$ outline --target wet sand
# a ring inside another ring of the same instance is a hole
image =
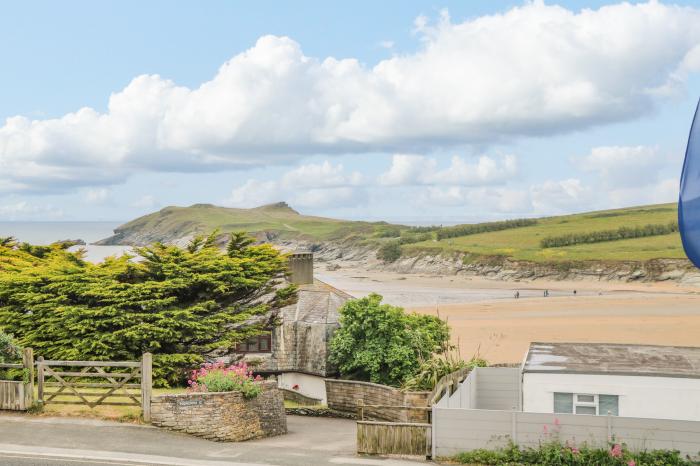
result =
[[[458,343],[463,357],[468,358],[477,352],[492,363],[521,362],[530,341],[612,342],[692,346],[700,346],[700,289],[677,286],[673,283],[635,284],[584,281],[570,282],[507,282],[461,276],[437,277],[345,270],[333,272],[317,270],[318,277],[357,297],[373,292],[381,293],[387,302],[419,312],[439,315],[447,319],[452,330],[452,343]],[[514,290],[520,290],[520,299],[513,299]],[[550,291],[549,298],[542,297],[544,288]]]

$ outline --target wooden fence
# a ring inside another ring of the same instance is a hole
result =
[[[31,348],[24,348],[22,358],[23,360],[21,364],[16,364],[0,363],[0,368],[7,369],[21,369],[23,372],[21,381],[0,380],[0,410],[26,410],[32,406],[34,402],[34,365],[33,352]]]
[[[388,454],[409,455],[429,457],[432,451],[432,441],[431,426],[429,416],[432,408],[424,407],[399,406],[365,405],[359,405],[357,417],[357,452],[361,454],[373,454],[384,455]],[[419,417],[426,417],[429,422],[386,422],[367,419],[366,413],[376,413],[384,410],[399,411],[397,410],[420,411]]]
[[[152,354],[144,353],[141,361],[59,361],[45,360],[40,356],[37,361],[38,385],[38,402],[45,404],[83,404],[92,408],[99,405],[124,406],[141,406],[144,422],[150,422],[150,410],[152,387]]]

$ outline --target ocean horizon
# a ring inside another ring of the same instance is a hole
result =
[[[0,226],[0,237],[11,236],[22,242],[26,242],[37,245],[48,245],[55,242],[65,240],[85,240],[86,246],[74,246],[71,250],[82,248],[86,250],[85,259],[92,262],[99,262],[112,255],[119,255],[131,249],[129,246],[102,246],[90,244],[113,235],[114,229],[125,222],[105,221],[1,221]]]

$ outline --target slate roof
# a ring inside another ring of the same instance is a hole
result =
[[[597,343],[556,343],[532,342],[523,365],[523,373],[568,373],[655,376],[700,378],[700,347],[692,347]]]
[[[285,307],[282,311],[282,317],[284,322],[300,322],[324,324],[337,324],[339,319],[338,309],[348,300],[352,298],[352,296],[338,289],[319,280],[315,279],[313,284],[299,285],[298,298],[295,304]]]

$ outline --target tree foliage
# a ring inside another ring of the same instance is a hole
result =
[[[331,342],[331,362],[336,365],[343,376],[354,379],[395,386],[399,386],[409,377],[415,374],[422,360],[429,359],[433,353],[440,352],[446,347],[449,339],[449,328],[445,322],[434,316],[405,313],[402,308],[381,303],[382,297],[376,294],[371,294],[365,298],[348,301],[340,310],[340,328],[335,333]]]
[[[538,223],[537,219],[515,219],[492,222],[488,222],[475,224],[457,225],[449,227],[444,227],[437,230],[436,237],[439,240],[448,238],[465,236],[487,232],[504,230],[508,229],[532,226]]]
[[[203,362],[207,354],[215,350],[232,348],[241,341],[260,332],[277,309],[294,301],[296,295],[294,286],[282,286],[282,279],[286,269],[286,258],[269,245],[252,246],[239,235],[234,235],[226,251],[221,251],[215,244],[216,234],[196,238],[185,248],[157,243],[147,247],[135,248],[138,260],[128,255],[109,258],[99,265],[84,261],[81,252],[71,253],[57,246],[38,254],[12,244],[0,248],[0,328],[14,334],[21,345],[34,348],[36,354],[48,359],[81,360],[138,360],[143,352],[154,353],[154,382],[163,385],[184,382],[186,369]]]
[[[393,262],[397,260],[401,257],[402,252],[401,248],[401,244],[399,240],[391,240],[380,247],[377,253],[377,258],[383,261],[388,263]]]
[[[648,224],[643,226],[631,227],[621,227],[615,230],[604,230],[585,233],[546,237],[542,239],[540,243],[542,248],[548,248],[569,246],[579,244],[587,244],[628,239],[670,234],[678,231],[678,223],[674,221],[667,224]]]

